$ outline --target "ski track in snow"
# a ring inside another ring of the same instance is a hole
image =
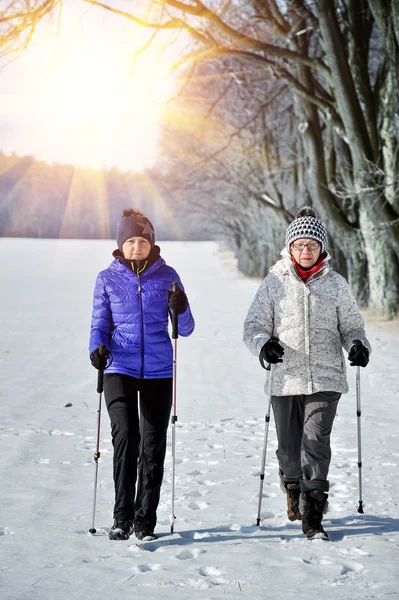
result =
[[[366,514],[358,514],[357,425],[353,375],[350,371],[351,393],[341,400],[332,435],[330,509],[324,520],[331,542],[305,540],[299,524],[287,521],[284,496],[278,484],[274,422],[270,425],[260,527],[256,526],[260,465],[264,436],[266,400],[263,393],[264,375],[241,341],[242,320],[259,283],[240,277],[230,256],[216,251],[216,244],[164,244],[185,283],[197,322],[197,333],[180,343],[178,370],[178,418],[176,433],[175,532],[170,534],[171,454],[169,435],[164,482],[158,514],[157,541],[141,542],[133,536],[125,542],[110,542],[107,534],[113,518],[112,450],[107,413],[103,409],[96,519],[97,535],[90,536],[92,510],[97,401],[93,373],[85,364],[92,281],[84,283],[85,270],[79,281],[84,290],[62,303],[60,313],[66,313],[65,322],[51,315],[45,333],[35,312],[13,320],[12,306],[1,299],[15,329],[31,334],[37,347],[56,354],[58,345],[66,342],[55,359],[46,354],[21,373],[19,335],[9,345],[1,361],[4,367],[1,383],[6,397],[0,406],[2,506],[0,513],[0,596],[2,600],[69,600],[125,597],[214,600],[226,596],[259,600],[275,596],[288,600],[322,594],[324,600],[378,600],[398,598],[399,519],[395,517],[399,501],[397,481],[399,448],[397,405],[398,381],[394,366],[371,363],[368,377],[362,375],[363,495]],[[392,341],[394,333],[379,323],[370,323],[368,329],[375,355]],[[219,279],[218,311],[212,311],[200,289],[211,279]],[[71,341],[65,334],[70,318],[79,319],[82,297],[88,305],[80,328]],[[49,267],[47,291],[61,299],[53,288],[53,271]],[[191,252],[185,269],[180,266],[182,246]],[[73,377],[63,367],[65,357],[72,361]],[[63,266],[68,265],[69,255],[61,257]],[[396,365],[399,353],[394,347]]]

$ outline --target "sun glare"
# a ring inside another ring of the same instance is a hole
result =
[[[114,27],[105,27],[103,21],[96,27],[91,19],[89,27],[80,27],[61,32],[55,49],[53,37],[35,48],[35,68],[39,70],[34,78],[31,73],[25,73],[26,81],[23,93],[12,97],[13,105],[10,109],[19,123],[26,153],[30,153],[42,159],[98,168],[115,166],[121,169],[139,170],[152,165],[156,154],[158,131],[162,110],[172,91],[173,85],[169,67],[163,47],[155,44],[135,56],[138,50],[144,46],[145,40],[142,33],[132,28],[121,30],[119,36]],[[24,78],[24,72],[20,70],[18,76]]]

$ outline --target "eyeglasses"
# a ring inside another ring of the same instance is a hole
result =
[[[293,243],[292,248],[296,251],[302,251],[306,248],[311,251],[315,251],[319,249],[321,247],[320,246],[319,242],[311,242],[306,244],[302,243],[298,244]]]

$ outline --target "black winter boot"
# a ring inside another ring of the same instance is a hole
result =
[[[299,482],[287,483],[282,481],[282,488],[285,493],[287,498],[287,516],[290,521],[302,520],[302,515],[299,507],[300,495],[300,487]]]
[[[327,500],[328,494],[320,490],[312,490],[312,491],[301,494],[301,500],[303,501],[302,514],[302,529],[304,534],[306,534],[308,539],[328,539],[328,535],[323,528],[322,523],[323,515],[326,511],[328,504]]]
[[[144,530],[137,530],[135,531],[135,535],[138,540],[147,541],[152,541],[158,539],[158,537],[153,531],[142,529]]]
[[[119,520],[115,519],[112,527],[109,532],[109,540],[128,540],[130,536],[133,532],[133,521],[131,520],[123,521],[125,520]]]

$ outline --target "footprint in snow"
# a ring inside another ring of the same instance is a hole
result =
[[[207,531],[195,532],[197,531],[185,531],[187,532],[182,532],[180,535],[181,538],[186,539],[202,539],[211,537],[211,533]]]
[[[353,561],[345,564],[341,566],[341,576],[350,574],[351,572],[355,572],[357,573],[363,570],[364,568],[363,564]]]
[[[180,464],[184,464],[182,463],[188,462],[189,459],[187,458],[182,459],[178,458],[175,459],[175,464],[179,465]]]
[[[249,534],[256,533],[254,532],[259,532],[259,527],[255,525],[247,526],[233,525],[229,528],[233,531],[236,531]]]
[[[192,491],[184,495],[184,498],[188,499],[193,498],[198,498],[203,496],[209,493],[207,490],[202,490],[204,491]]]
[[[261,520],[273,519],[276,515],[277,514],[271,511],[265,511],[267,512],[262,512],[260,516]]]
[[[350,549],[344,549],[340,550],[340,553],[345,556],[349,558],[357,557],[361,556],[365,557],[369,557],[373,556],[372,554],[366,551],[359,547],[356,546]]]
[[[188,504],[188,508],[189,508],[192,510],[201,510],[205,509],[209,507],[209,504],[206,502],[191,502]]]
[[[352,575],[356,575],[361,572],[365,568],[362,564],[354,562],[350,563],[339,565],[340,570],[339,572],[339,576],[329,580],[326,582],[331,585],[339,585],[343,583],[346,579],[351,577]]]
[[[192,471],[187,473],[187,475],[194,477],[204,474],[207,471],[201,470],[201,471],[196,469]]]
[[[202,549],[196,548],[198,549],[190,550],[184,550],[178,554],[177,554],[175,558],[179,560],[191,560],[197,558],[201,555],[205,553],[206,553],[206,551]]]
[[[146,563],[143,563],[133,568],[133,572],[137,574],[151,572],[159,570],[162,568],[161,565],[157,564],[150,565]]]
[[[222,573],[218,568],[210,566],[211,567],[201,567],[198,571],[199,575],[206,577],[211,576],[218,576],[222,575]]]
[[[153,552],[160,551],[160,552],[164,551],[164,548],[157,542],[153,543],[149,542],[148,543],[140,544],[134,544],[129,547],[129,550],[133,552],[142,551]]]

